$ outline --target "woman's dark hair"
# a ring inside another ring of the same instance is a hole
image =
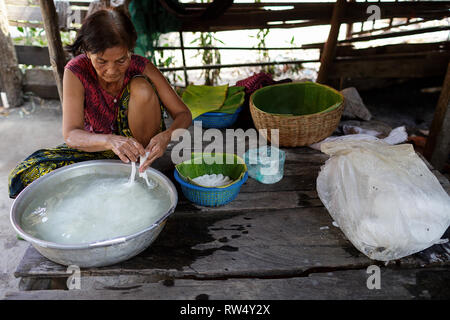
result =
[[[127,47],[131,52],[134,49],[137,38],[137,33],[131,20],[123,11],[115,9],[103,9],[97,11],[86,17],[86,18],[77,34],[77,36],[73,44],[66,46],[66,50],[70,52],[74,56],[83,53],[89,52],[94,53],[103,53],[106,49],[118,46],[122,46]]]

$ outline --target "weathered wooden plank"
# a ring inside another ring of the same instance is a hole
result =
[[[450,50],[450,41],[441,41],[443,42],[427,43],[417,43],[397,44],[376,46],[362,49],[355,49],[353,45],[345,45],[337,46],[336,51],[336,57],[351,56],[363,56],[361,57],[376,55],[380,55],[396,53],[426,52],[433,51],[445,51]]]
[[[5,0],[5,3],[9,5],[18,6],[39,6],[39,0]],[[76,1],[69,1],[70,5],[83,6],[88,7],[91,0],[80,0]]]
[[[39,66],[44,65],[50,65],[50,61],[48,47],[26,46],[22,46],[16,45],[15,50],[17,55],[18,63],[23,64]]]
[[[382,264],[369,259],[357,250],[345,237],[341,230],[333,226],[331,218],[323,206],[317,208],[287,209],[268,211],[226,212],[184,212],[176,211],[168,220],[165,228],[159,237],[149,248],[139,255],[122,263],[107,267],[82,269],[82,275],[106,276],[130,274],[179,278],[210,279],[216,278],[255,277],[292,277],[312,271],[363,268],[373,264]],[[38,253],[34,248],[30,246],[15,273],[16,277],[67,277],[66,268],[49,261]],[[418,254],[396,261],[396,265],[414,267],[450,265],[450,261],[441,245],[435,245],[430,249],[430,254],[422,255]]]
[[[206,20],[194,19],[183,21],[181,28],[182,31],[218,31],[240,29],[283,27],[283,24],[279,25],[272,25],[268,23],[275,21],[280,22],[292,20],[309,20],[308,25],[324,25],[329,24],[332,16],[333,3],[289,3],[289,6],[294,6],[294,9],[284,10],[257,10],[255,5],[251,10],[252,4],[235,4],[220,17],[212,21]],[[399,3],[390,3],[382,2],[376,4],[380,7],[383,14],[383,19],[396,18],[407,18],[413,16],[419,18],[442,19],[448,16],[448,12],[449,2],[430,2],[418,4],[405,2]],[[355,3],[347,3],[345,7],[345,14],[342,18],[342,23],[349,23],[366,21],[368,17],[366,12],[367,4],[354,2]],[[271,6],[267,3],[264,3],[265,6]],[[240,10],[234,10],[243,6]]]
[[[23,84],[23,92],[32,92],[43,98],[52,99],[59,99],[58,91],[56,86],[55,79],[51,70],[45,70],[35,68],[31,69],[26,69]]]
[[[7,11],[8,19],[14,21],[42,21],[42,17],[39,6],[23,6],[7,5]]]
[[[39,5],[39,1],[37,0],[5,0],[5,2],[7,5],[24,6]]]
[[[182,212],[177,210],[169,219],[164,230],[152,246],[137,257],[115,266],[83,270],[82,272],[99,275],[124,274],[130,273],[143,274],[163,274],[179,277],[231,277],[235,276],[296,273],[303,272],[308,269],[317,267],[362,266],[371,264],[370,260],[359,253],[343,236],[339,229],[333,227],[331,218],[323,207],[313,208],[261,211],[243,211],[231,213],[223,212]],[[49,261],[30,247],[17,270],[16,276],[36,276],[65,275],[65,268]]]
[[[450,152],[450,63],[449,63],[439,99],[435,111],[432,123],[430,127],[430,133],[427,139],[424,151],[425,157],[430,160],[434,167],[439,170],[443,169],[448,161]]]
[[[316,182],[318,170],[307,175],[284,176],[282,180],[277,183],[273,184],[263,184],[255,180],[250,178],[242,187],[241,192],[269,192],[292,191],[310,191],[315,190],[316,186]]]
[[[260,7],[278,6],[281,4],[276,3],[252,4],[233,4],[219,19],[207,20],[191,19],[182,23],[181,31],[213,31],[230,30],[250,28],[291,27],[305,25],[328,25],[331,18],[333,3],[288,3],[295,8],[287,10],[266,10]],[[432,3],[428,2],[424,4],[406,3],[379,3],[385,19],[400,17],[407,18],[411,16],[432,19],[442,19],[448,16],[449,1]],[[42,20],[39,16],[39,11],[35,10],[36,6],[28,7],[27,0],[7,0],[10,20],[25,20],[34,19],[38,21]],[[367,3],[347,3],[343,24],[367,20]],[[190,12],[197,12],[204,9],[205,5],[197,3],[185,5]],[[70,4],[85,9],[89,3],[83,1],[70,1]],[[293,20],[309,20],[305,23],[288,23]],[[267,22],[286,22],[280,25],[272,25]],[[37,0],[31,0],[31,5],[36,5]],[[87,10],[81,10],[82,19]],[[21,10],[26,10],[25,14],[21,14]]]
[[[7,5],[7,10],[8,20],[10,21],[10,25],[21,26],[26,26],[43,27],[43,20],[41,11],[39,5],[25,6],[21,6],[17,4]],[[68,15],[69,13],[74,17],[79,18],[80,22],[83,21],[87,14],[87,7],[85,8],[77,6],[72,6],[74,7],[70,7],[70,12],[58,12],[58,16],[57,23],[59,29],[65,30],[68,28],[73,28],[72,24],[68,26]],[[30,22],[32,23],[30,26]]]
[[[9,26],[22,27],[40,28],[43,28],[43,23],[41,22],[29,22],[13,21],[9,20]]]
[[[450,54],[447,52],[434,52],[423,56],[411,57],[398,59],[394,58],[386,59],[374,59],[346,61],[335,61],[330,68],[330,78],[342,77],[355,78],[416,78],[437,76],[444,75]]]
[[[324,206],[319,198],[316,191],[292,191],[264,192],[252,193],[247,190],[241,190],[236,199],[226,205],[218,207],[206,207],[197,205],[190,202],[179,194],[179,201],[177,206],[178,210],[183,211],[193,210],[197,211],[214,213],[223,212],[227,212],[261,210],[270,210],[289,209]]]
[[[2,0],[0,2],[0,76],[1,90],[6,94],[6,98],[2,96],[2,105],[4,108],[20,106],[23,102],[22,91],[22,73],[18,66],[12,39],[9,33],[8,22],[5,10],[5,2]]]
[[[365,269],[359,270],[335,271],[324,273],[314,273],[304,277],[296,277],[281,279],[255,279],[245,278],[241,279],[213,280],[166,279],[153,283],[124,283],[119,285],[100,287],[100,283],[95,290],[85,290],[81,281],[81,290],[43,290],[24,292],[10,292],[5,295],[6,300],[57,300],[74,299],[101,300],[107,299],[170,300],[196,300],[200,299],[219,300],[245,300],[249,299],[268,300],[310,300],[331,299],[336,300],[399,299],[448,299],[450,294],[448,289],[450,285],[450,271],[449,267],[443,268],[409,269],[395,269],[380,267],[380,288],[369,289],[367,285],[368,279],[372,274]]]
[[[50,60],[52,66],[53,72],[55,78],[59,96],[61,104],[63,100],[63,81],[64,67],[67,61],[66,60],[65,52],[64,52],[61,41],[61,37],[58,25],[58,15],[56,11],[54,3],[42,0],[40,0],[40,9],[43,17],[44,27],[46,35],[48,41]]]

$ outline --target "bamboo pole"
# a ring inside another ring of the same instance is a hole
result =
[[[346,2],[346,0],[337,0],[335,5],[333,11],[331,22],[331,26],[329,34],[327,41],[324,46],[323,52],[321,58],[321,63],[318,75],[317,82],[320,83],[326,83],[330,66],[334,60],[337,42],[338,37],[341,23],[341,19],[344,14]]]
[[[21,105],[23,101],[22,94],[22,73],[18,66],[18,61],[12,40],[10,36],[9,29],[8,19],[4,0],[0,0],[0,77],[2,85],[2,90],[7,94],[2,94],[3,106],[6,108],[10,106],[12,107],[16,107]]]
[[[424,151],[424,155],[430,162],[436,170],[442,170],[447,162],[450,152],[450,63],[449,63],[441,92],[430,129],[429,138],[428,136]]]
[[[56,82],[61,103],[63,98],[63,88],[62,84],[64,71],[64,67],[66,63],[66,59],[64,51],[62,45],[61,41],[59,28],[58,23],[58,18],[56,10],[54,4],[52,0],[39,0],[40,7],[45,31],[48,43],[50,62],[52,66],[54,75]]]

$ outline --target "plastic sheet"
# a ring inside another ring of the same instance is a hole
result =
[[[372,259],[386,261],[398,259],[423,250],[435,244],[445,241],[440,239],[450,224],[450,197],[423,161],[419,158],[410,144],[392,146],[383,141],[337,141],[322,144],[321,151],[332,156],[321,169],[317,181],[317,191],[321,200],[348,239],[360,251]]]

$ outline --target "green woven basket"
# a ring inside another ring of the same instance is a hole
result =
[[[267,129],[268,133],[267,140],[271,138],[270,130],[275,129],[279,129],[279,145],[290,147],[308,145],[322,140],[331,135],[338,125],[343,111],[343,103],[344,99],[341,93],[327,86],[311,82],[302,82],[298,83],[291,83],[268,86],[257,90],[250,96],[250,110],[256,129]]]
[[[247,170],[247,167],[244,160],[235,154],[217,153],[192,153],[190,159],[175,166],[175,168],[182,179],[186,182],[194,185],[198,185],[191,179],[207,174],[222,174],[229,177],[234,181],[218,188],[225,188],[241,180]]]

